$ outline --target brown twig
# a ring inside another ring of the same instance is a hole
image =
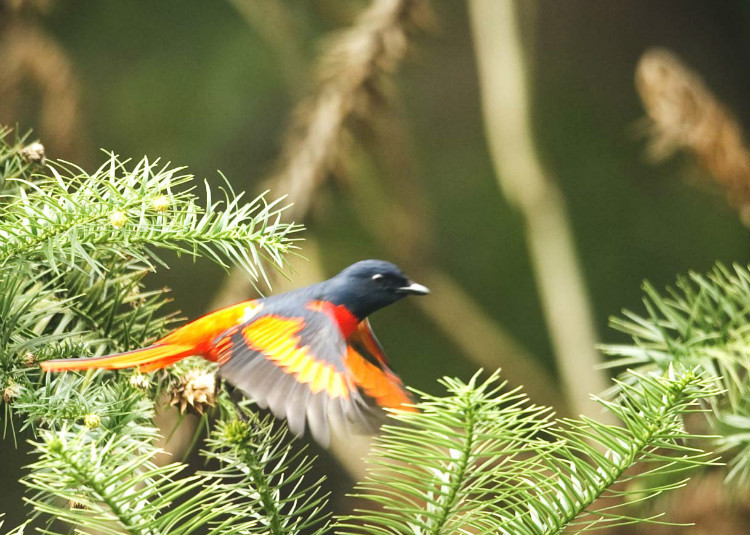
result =
[[[425,25],[430,19],[430,11],[426,0],[375,0],[362,14],[354,25],[333,38],[323,53],[318,68],[318,87],[313,95],[303,100],[296,108],[285,146],[282,167],[272,181],[274,189],[287,194],[293,203],[292,215],[299,220],[308,214],[315,191],[328,175],[342,169],[352,136],[349,130],[352,121],[365,120],[376,112],[387,99],[387,75],[395,71],[408,50],[408,35],[411,30]]]
[[[739,209],[743,220],[746,224],[750,223],[750,153],[745,144],[741,127],[732,114],[705,85],[700,77],[688,67],[674,54],[664,49],[652,49],[643,54],[636,69],[635,83],[648,117],[651,140],[648,154],[655,160],[663,160],[682,148],[693,154],[697,160],[714,178],[725,191],[730,204]]]
[[[516,8],[512,1],[472,0],[468,3],[477,59],[485,129],[498,185],[510,203],[517,207],[525,218],[527,239],[547,325],[555,352],[565,392],[574,411],[588,415],[600,415],[601,409],[589,396],[603,391],[606,386],[605,376],[595,368],[601,359],[595,349],[596,337],[590,306],[575,248],[573,235],[563,196],[552,177],[539,160],[531,129],[527,68],[520,44]]]

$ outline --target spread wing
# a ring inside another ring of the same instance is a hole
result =
[[[213,357],[220,365],[220,375],[264,408],[269,408],[277,418],[286,419],[292,432],[302,436],[307,425],[314,439],[324,447],[329,446],[331,426],[346,432],[376,432],[384,416],[383,407],[398,407],[410,401],[399,379],[388,368],[368,324],[363,322],[347,344],[334,320],[324,313],[306,309],[295,317],[273,313],[269,308],[256,317],[219,337],[214,344]]]
[[[401,379],[390,369],[382,347],[372,331],[369,321],[366,319],[359,323],[356,330],[349,338],[345,361],[346,367],[354,382],[367,398],[373,401],[377,406],[385,408],[397,408],[409,410],[413,401],[404,388]]]

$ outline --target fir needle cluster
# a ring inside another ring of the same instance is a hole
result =
[[[649,283],[644,284],[644,314],[626,310],[621,317],[612,318],[611,323],[614,328],[630,336],[633,343],[604,346],[605,352],[612,356],[610,366],[618,368],[633,368],[642,373],[662,373],[671,366],[697,367],[703,371],[705,379],[724,394],[710,399],[709,422],[717,436],[716,441],[719,449],[727,453],[730,469],[727,475],[729,480],[746,488],[750,483],[750,347],[750,270],[747,266],[718,264],[707,274],[693,272],[678,278],[675,285],[662,293]],[[623,375],[624,383],[632,383],[632,375]]]

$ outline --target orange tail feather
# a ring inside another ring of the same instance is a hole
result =
[[[195,353],[189,352],[187,353],[179,353],[179,354],[162,358],[143,364],[139,365],[138,368],[139,372],[146,373],[154,371],[160,369],[164,368]]]
[[[151,371],[162,368],[191,355],[195,354],[195,348],[191,346],[174,344],[167,344],[163,345],[156,345],[123,353],[86,359],[63,359],[46,361],[41,363],[42,370],[46,372],[54,372],[97,368],[108,369],[120,369],[138,366],[140,371]]]

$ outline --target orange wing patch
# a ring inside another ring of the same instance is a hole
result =
[[[379,343],[373,333],[368,319],[363,319],[357,326],[351,337],[352,341],[357,341],[363,345],[365,350],[377,360],[381,365],[385,366],[389,365]]]
[[[216,353],[212,350],[212,345],[215,339],[223,333],[242,322],[247,321],[261,310],[264,305],[253,300],[240,303],[221,309],[201,317],[174,331],[155,344],[179,344],[192,346],[196,354],[209,356]]]
[[[285,318],[273,315],[267,315],[259,318],[241,329],[241,333],[245,341],[252,350],[260,352],[269,360],[273,362],[286,373],[295,375],[298,382],[308,385],[313,394],[324,391],[332,398],[341,397],[348,399],[349,391],[343,374],[339,372],[330,364],[318,360],[309,350],[309,346],[300,346],[300,333],[304,327],[304,320],[300,318]]]
[[[221,365],[226,364],[232,356],[232,350],[233,344],[231,336],[236,330],[230,332],[215,342],[214,346],[211,350],[210,354],[208,355],[209,359],[214,361]]]
[[[381,407],[390,408],[396,408],[414,412],[418,411],[409,405],[412,401],[403,389],[401,380],[388,369],[382,369],[368,361],[351,346],[347,346],[347,353],[345,362],[356,384]]]

